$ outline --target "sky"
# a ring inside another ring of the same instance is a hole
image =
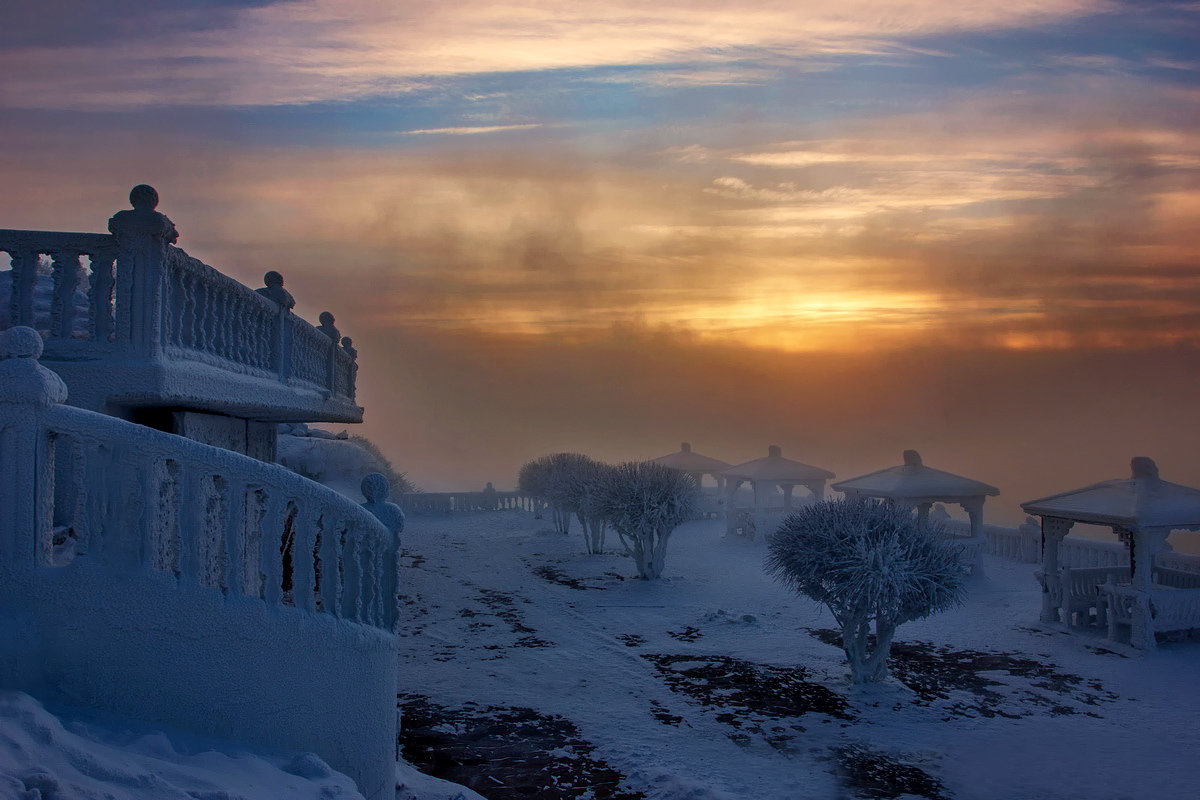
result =
[[[998,485],[1003,506],[1126,473],[1131,455],[1155,456],[1166,478],[1200,484],[1194,416],[1200,348],[1200,3],[1109,0],[910,0],[519,2],[404,0],[175,0],[150,4],[113,0],[19,2],[0,5],[0,228],[101,231],[137,182],[155,185],[188,253],[255,287],[267,269],[280,270],[306,319],[330,309],[359,350],[363,428],[415,482],[431,490],[513,485],[521,462],[564,449],[614,461],[663,455],[689,440],[697,451],[736,463],[765,454],[767,445],[845,477],[899,463],[902,448],[921,449],[927,463]]]

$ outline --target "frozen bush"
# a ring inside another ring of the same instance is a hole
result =
[[[808,598],[827,605],[841,628],[843,647],[850,665],[852,681],[857,684],[879,681],[887,676],[887,660],[896,626],[961,604],[965,592],[957,548],[939,537],[936,527],[919,524],[912,515],[875,501],[841,500],[810,505],[789,516],[768,539],[767,572],[776,580]]]
[[[594,501],[594,512],[604,518],[617,532],[635,560],[640,578],[656,579],[662,574],[669,537],[676,527],[691,517],[696,501],[697,487],[695,479],[686,474],[652,462],[627,462],[602,472],[603,479]]]

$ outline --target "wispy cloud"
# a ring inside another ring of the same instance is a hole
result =
[[[767,56],[806,58],[903,50],[902,37],[1042,25],[1104,10],[1108,0],[966,0],[823,0],[798,5],[791,2],[662,2],[650,6],[634,0],[615,0],[599,6],[543,0],[509,3],[470,0],[448,3],[425,0],[383,4],[370,0],[299,0],[245,8],[222,15],[219,27],[199,24],[196,16],[155,11],[153,33],[89,45],[85,37],[65,36],[63,45],[7,46],[0,54],[0,74],[5,74],[0,103],[12,107],[92,108],[147,105],[275,105],[394,95],[420,88],[436,77],[633,65],[662,65],[669,70],[646,80],[711,83],[743,80],[719,65]],[[42,40],[52,36],[51,27],[69,31],[70,14],[49,19]],[[675,68],[683,63],[700,67],[690,75]]]
[[[417,129],[400,132],[405,135],[453,135],[457,136],[482,134],[513,131],[530,130],[542,127],[540,123],[482,126],[469,126]]]

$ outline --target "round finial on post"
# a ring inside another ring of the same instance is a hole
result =
[[[773,458],[777,458],[781,457],[782,451],[780,445],[770,445],[768,451],[768,455]]]
[[[353,345],[353,341],[351,337],[346,336],[341,338],[341,345],[344,351],[353,359],[357,359],[357,350]]]
[[[386,476],[380,473],[371,473],[363,478],[360,487],[362,493],[367,501],[361,505],[373,514],[393,535],[397,535],[403,531],[405,524],[405,516],[402,510],[397,504],[386,501],[390,488],[390,484]]]
[[[692,449],[690,442],[682,442],[681,445],[681,452],[686,453],[690,453]]]
[[[379,473],[371,473],[364,477],[361,482],[360,487],[361,492],[369,503],[377,503],[386,501],[390,491],[390,483],[385,475]]]
[[[295,300],[289,292],[283,288],[284,280],[282,274],[272,269],[264,274],[264,286],[254,291],[289,311],[295,307]]]
[[[67,388],[60,376],[37,362],[43,351],[42,338],[36,330],[25,326],[15,326],[0,333],[0,403],[24,403],[42,405],[63,403],[67,398]]]
[[[153,187],[146,184],[139,184],[131,189],[129,197],[129,201],[132,207],[136,209],[141,209],[154,210],[157,206],[159,202],[159,196],[157,192]]]
[[[341,337],[340,332],[335,325],[335,319],[331,312],[327,311],[322,311],[319,316],[320,325],[317,328],[336,343],[340,342]]]
[[[1156,464],[1152,458],[1142,456],[1140,457],[1135,457],[1131,459],[1131,475],[1132,479],[1147,478],[1159,479],[1159,472]]]
[[[0,334],[0,359],[17,358],[27,358],[38,359],[42,355],[44,343],[40,334],[32,328],[24,326],[15,326]]]
[[[922,459],[918,451],[912,449],[903,451],[903,464],[906,466],[923,466]]]

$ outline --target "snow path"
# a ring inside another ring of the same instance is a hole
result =
[[[663,800],[758,797],[793,800],[863,797],[836,754],[858,746],[921,770],[943,785],[942,796],[970,800],[1021,798],[1195,798],[1200,792],[1193,770],[1200,702],[1192,684],[1200,661],[1200,643],[1174,643],[1148,655],[1131,655],[1100,640],[1037,628],[1038,589],[1028,566],[988,558],[986,576],[973,579],[969,602],[961,609],[900,628],[899,643],[911,646],[906,664],[943,692],[930,700],[897,683],[851,691],[840,651],[807,632],[833,627],[827,611],[772,584],[761,572],[762,546],[724,539],[718,522],[690,523],[677,531],[668,552],[666,578],[657,582],[632,581],[633,561],[620,555],[585,556],[577,526],[567,538],[522,511],[474,516],[410,518],[405,534],[404,611],[399,690],[443,705],[520,706],[572,720],[600,758],[627,776],[626,787]],[[708,703],[672,690],[664,680],[703,664],[706,656],[724,656],[774,667],[803,667],[816,688],[846,698],[851,721],[818,711],[781,717],[739,710],[737,690],[718,687],[707,695]],[[978,663],[945,685],[937,671],[973,652]],[[645,654],[697,657],[661,670]]]

